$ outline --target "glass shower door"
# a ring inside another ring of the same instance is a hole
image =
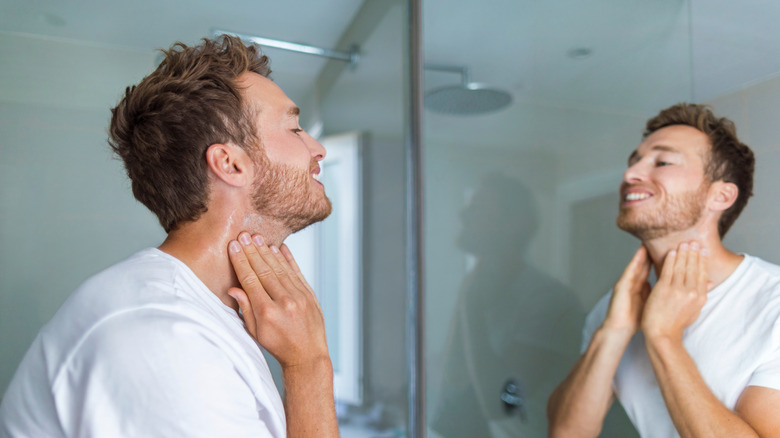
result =
[[[664,107],[691,98],[689,11],[686,2],[551,1],[543,2],[490,0],[486,3],[428,0],[423,3],[425,95],[423,158],[424,190],[424,261],[427,435],[431,437],[544,437],[547,429],[545,409],[550,392],[563,379],[579,354],[584,316],[612,285],[639,243],[614,226],[618,203],[617,192],[628,155],[639,143],[645,120]],[[610,416],[603,436],[636,436],[618,407]]]

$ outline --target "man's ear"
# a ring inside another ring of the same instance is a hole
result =
[[[736,184],[723,181],[717,181],[712,184],[710,188],[710,197],[709,208],[715,211],[724,211],[732,206],[738,197],[739,190]]]
[[[248,155],[242,148],[229,144],[218,144],[211,144],[206,151],[206,160],[210,171],[218,178],[229,185],[236,186],[243,186],[251,182],[251,173],[252,161]]]

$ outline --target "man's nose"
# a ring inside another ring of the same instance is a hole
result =
[[[313,137],[307,134],[309,138],[307,142],[306,142],[311,154],[317,161],[322,160],[326,156],[327,152],[323,145]]]
[[[642,160],[638,160],[632,164],[625,170],[624,175],[624,181],[629,183],[634,182],[643,181],[647,179],[647,165]]]

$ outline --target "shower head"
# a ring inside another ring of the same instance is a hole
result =
[[[424,104],[427,109],[441,113],[453,115],[472,115],[483,114],[500,110],[511,103],[512,97],[508,92],[490,87],[484,84],[468,82],[468,69],[464,67],[443,66],[425,65],[426,69],[461,73],[462,79],[461,84],[440,87],[427,92],[424,98]]]
[[[459,115],[474,115],[497,111],[510,104],[512,99],[510,94],[501,90],[489,88],[481,84],[471,83],[466,86],[460,84],[456,85],[440,87],[425,94],[424,101],[425,107],[434,111],[446,114]]]

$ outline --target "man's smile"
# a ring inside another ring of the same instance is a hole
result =
[[[322,184],[320,181],[321,175],[320,176],[321,170],[322,169],[318,166],[320,165],[316,165],[312,167],[311,173],[314,180],[321,184]]]
[[[650,198],[654,196],[650,191],[644,189],[638,188],[630,188],[622,190],[622,198],[621,200],[623,205],[631,205]]]

